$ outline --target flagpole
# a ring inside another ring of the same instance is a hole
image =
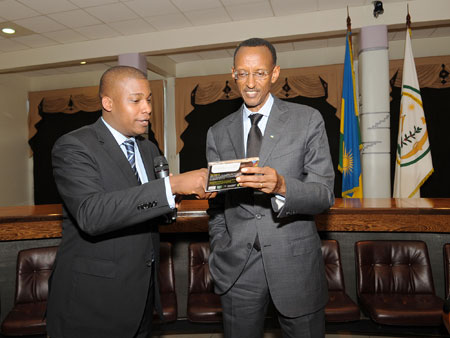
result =
[[[350,32],[351,32],[351,19],[349,15],[349,9],[347,5],[347,33]],[[352,43],[352,39],[350,34],[350,44]]]
[[[407,4],[407,9],[406,24],[407,29],[410,30],[411,28],[411,19],[409,11],[409,4]]]

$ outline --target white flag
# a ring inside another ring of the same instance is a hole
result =
[[[427,128],[416,70],[411,46],[410,29],[407,29],[406,36],[404,64],[403,65],[402,92],[399,123],[399,129],[396,153],[396,161],[393,198],[403,198],[420,197],[420,187],[433,172],[432,160]]]

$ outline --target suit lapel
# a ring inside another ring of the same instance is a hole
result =
[[[244,141],[243,132],[243,106],[235,113],[234,112],[234,116],[227,127],[227,133],[235,153],[236,159],[241,159],[245,157]],[[253,205],[253,191],[250,189],[239,189],[239,199],[241,200],[240,207],[248,212],[253,215],[254,214]],[[232,192],[233,194],[237,192]]]
[[[120,147],[115,139],[111,133],[101,119],[98,119],[94,126],[95,131],[96,129],[98,141],[102,144],[104,148],[106,153],[111,157],[112,161],[118,168],[125,178],[130,186],[138,185],[135,175],[129,163]]]
[[[288,114],[284,114],[288,110],[286,105],[282,101],[277,98],[274,98],[274,102],[270,113],[269,118],[264,134],[263,141],[261,146],[260,155],[259,166],[262,167],[265,165],[273,150],[276,144],[281,140],[283,132],[288,121]]]
[[[243,127],[242,119],[243,109],[243,105],[236,113],[233,119],[228,126],[227,131],[234,150],[236,155],[236,159],[244,158],[245,154],[244,148]]]
[[[148,180],[154,180],[155,178],[153,156],[150,150],[150,147],[146,146],[145,146],[144,142],[148,142],[145,138],[141,136],[137,136],[136,139],[139,149],[142,160],[144,164],[147,175]]]

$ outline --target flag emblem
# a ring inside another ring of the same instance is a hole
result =
[[[349,152],[348,153],[344,146],[343,153],[343,167],[342,165],[343,176],[348,175],[352,173],[354,168],[353,167],[353,156],[351,153],[351,148]]]

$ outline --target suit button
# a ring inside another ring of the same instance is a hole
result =
[[[152,266],[152,260],[147,260],[146,263],[147,266],[150,267]]]
[[[253,244],[249,243],[248,242],[247,247],[249,250],[252,249],[252,245]]]
[[[258,218],[258,220],[262,218],[261,214],[256,214],[255,216],[257,220]]]

